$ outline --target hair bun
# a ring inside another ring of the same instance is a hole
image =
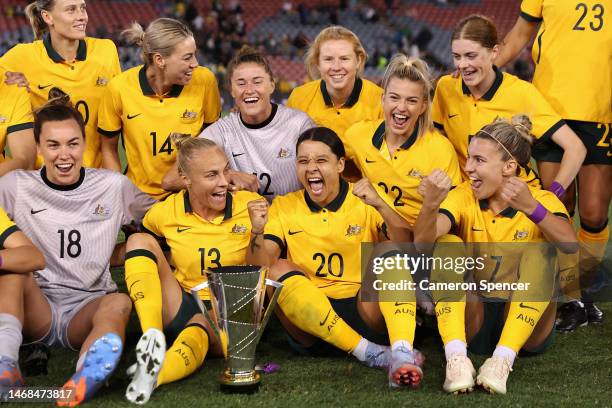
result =
[[[68,106],[72,107],[72,103],[70,101],[70,96],[63,91],[59,87],[54,87],[49,90],[48,95],[48,100],[46,104],[48,106]]]
[[[512,117],[510,122],[515,129],[523,138],[527,140],[531,143],[533,140],[531,133],[532,127],[532,123],[528,116],[524,114],[517,114]]]
[[[171,133],[170,134],[170,139],[172,143],[173,143],[177,150],[181,150],[181,149],[188,141],[192,139],[191,134],[173,132]]]

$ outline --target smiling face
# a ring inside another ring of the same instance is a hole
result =
[[[41,14],[43,19],[48,26],[51,33],[70,40],[81,40],[85,38],[86,34],[86,29],[88,18],[85,1],[83,0],[56,0],[51,10],[41,10]]]
[[[353,44],[347,40],[339,39],[337,40],[328,40],[321,43],[317,67],[322,78],[325,82],[327,89],[340,94],[350,92],[353,88],[359,68],[362,62],[355,52]]]
[[[240,112],[242,119],[246,122],[252,124],[260,123],[266,120],[271,113],[271,96],[275,88],[274,82],[263,66],[254,62],[245,62],[236,66],[232,74],[231,80],[231,94]]]
[[[194,153],[184,174],[181,175],[187,186],[192,202],[196,201],[200,208],[210,210],[218,214],[224,211],[226,203],[226,197],[228,190],[228,182],[226,177],[230,167],[226,156],[220,148],[214,147],[215,148],[201,149]]]
[[[452,42],[452,48],[453,60],[455,67],[459,72],[464,82],[470,89],[477,88],[484,84],[492,83],[495,76],[493,68],[493,62],[498,53],[499,49],[497,45],[490,49],[483,46],[477,42],[465,39],[457,39]]]
[[[79,179],[82,166],[83,155],[85,150],[85,139],[77,122],[72,119],[58,121],[48,121],[42,124],[39,143],[37,147],[39,155],[43,157],[44,165],[46,169],[47,177],[51,182],[59,185],[68,185],[76,183]]]
[[[478,138],[474,137],[470,142],[468,149],[468,158],[465,166],[465,170],[470,180],[472,189],[477,199],[487,199],[496,195],[500,190],[503,184],[505,178],[512,176],[516,174],[517,163],[512,159],[504,161],[503,154],[499,149],[499,145],[493,140]]]
[[[382,98],[386,132],[397,137],[409,137],[414,130],[420,115],[424,113],[427,108],[427,100],[425,99],[423,85],[419,83],[406,79],[401,79],[393,76],[389,81]]]
[[[323,207],[333,201],[339,193],[340,189],[340,175],[344,169],[344,158],[338,159],[329,146],[323,142],[307,140],[303,142],[298,146],[297,153],[297,172],[298,178],[304,187],[312,201]]]
[[[173,52],[168,57],[163,57],[158,54],[154,54],[154,59],[157,64],[163,67],[164,77],[167,83],[185,86],[189,83],[192,77],[193,71],[199,65],[196,56],[197,49],[194,37],[188,36],[174,46]]]

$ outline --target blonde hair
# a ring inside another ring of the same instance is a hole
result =
[[[145,64],[150,65],[153,63],[153,55],[157,53],[163,57],[167,57],[172,54],[176,45],[188,37],[193,37],[191,30],[183,23],[177,20],[168,18],[158,18],[149,24],[145,31],[138,22],[132,23],[131,27],[123,31],[121,35],[128,43],[137,45],[141,48],[142,52],[141,56]]]
[[[419,117],[417,122],[418,128],[418,137],[433,129],[433,123],[431,111],[431,104],[433,89],[433,80],[428,66],[423,60],[416,58],[409,58],[403,54],[396,54],[391,60],[385,71],[382,82],[382,86],[384,91],[383,95],[386,95],[388,85],[393,78],[407,80],[421,84],[423,91],[422,95],[423,99],[426,104],[426,110]]]
[[[177,163],[179,172],[182,174],[188,173],[191,161],[196,152],[202,150],[206,150],[214,148],[218,148],[218,145],[212,140],[204,138],[193,138],[190,134],[180,133],[171,133],[170,136],[171,141],[178,151],[177,156]]]
[[[55,4],[55,0],[38,0],[29,4],[25,9],[25,13],[28,18],[30,22],[35,39],[38,40],[42,39],[43,35],[50,29],[47,24],[42,17],[41,10],[49,11],[53,8]]]
[[[306,68],[310,77],[314,79],[320,78],[320,73],[317,66],[319,61],[321,45],[326,41],[331,40],[346,40],[353,44],[353,48],[357,58],[361,60],[357,72],[358,77],[362,74],[368,55],[360,40],[356,34],[342,26],[330,26],[321,31],[310,45],[306,53],[305,60]]]
[[[498,118],[493,122],[485,126],[473,136],[474,138],[487,139],[492,141],[497,145],[498,149],[502,154],[502,160],[506,161],[512,159],[516,160],[521,167],[528,166],[531,156],[531,147],[533,140],[531,134],[532,124],[528,116],[524,114],[517,114],[512,117],[510,121],[502,118]]]

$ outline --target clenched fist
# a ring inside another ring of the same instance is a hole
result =
[[[383,201],[367,178],[363,178],[356,182],[353,186],[352,194],[359,198],[366,204],[371,206],[376,207],[380,206],[383,202]]]
[[[248,212],[252,226],[251,230],[253,234],[258,234],[263,233],[266,224],[268,219],[268,211],[269,203],[264,199],[260,199],[258,200],[254,200],[247,203]]]
[[[439,169],[434,169],[429,175],[423,178],[417,190],[423,197],[423,202],[435,206],[439,206],[446,197],[452,186],[452,180],[445,172]]]
[[[526,214],[529,215],[534,211],[538,203],[532,196],[528,186],[523,180],[518,177],[509,177],[502,187],[501,196],[504,200],[508,202],[509,206]]]
[[[229,190],[231,191],[246,190],[254,192],[257,192],[259,187],[259,183],[256,175],[251,174],[234,170],[230,170],[227,174],[227,178],[229,185]]]

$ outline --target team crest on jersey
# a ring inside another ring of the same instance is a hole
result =
[[[348,227],[345,235],[348,236],[354,236],[359,235],[362,231],[362,226],[358,225],[349,225]]]
[[[106,86],[108,83],[108,78],[103,77],[99,76],[96,81],[96,86]]]
[[[182,114],[180,119],[184,122],[192,122],[196,120],[197,116],[197,112],[195,111],[191,111],[187,109],[182,113]]]
[[[513,237],[513,241],[518,241],[527,239],[529,234],[527,230],[516,230],[514,235]]]
[[[290,158],[292,155],[291,151],[288,149],[281,148],[278,153],[277,156],[277,158],[282,159]]]
[[[423,178],[424,176],[421,172],[414,168],[413,169],[412,168],[408,174],[408,176],[418,178]]]
[[[0,115],[0,123],[6,123],[8,120],[8,118],[2,115]]]
[[[93,211],[93,215],[97,216],[102,217],[108,216],[110,213],[110,208],[104,205],[100,204],[99,203]]]
[[[231,233],[234,234],[244,234],[247,232],[247,228],[245,225],[241,224],[235,224],[232,228]]]

